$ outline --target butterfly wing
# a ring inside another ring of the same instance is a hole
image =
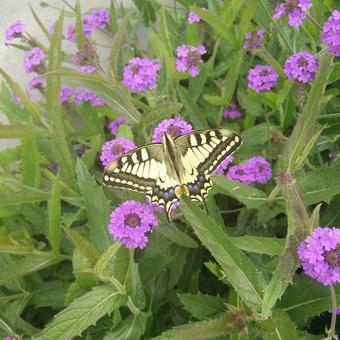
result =
[[[178,151],[180,152],[185,170],[185,175],[182,182],[187,186],[190,198],[195,201],[203,201],[212,185],[210,179],[211,175],[224,160],[238,149],[242,143],[241,137],[234,132],[226,129],[213,129],[209,130],[200,130],[177,137],[174,142]]]
[[[164,159],[163,149],[162,144],[154,143],[133,150],[125,154],[112,162],[105,170],[103,177],[103,183],[109,186],[145,193],[152,203],[153,202],[166,209],[168,218],[170,221],[170,214],[173,204],[178,201],[175,191],[179,184],[173,178],[169,177]]]

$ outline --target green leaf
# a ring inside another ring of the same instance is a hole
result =
[[[49,119],[51,123],[57,157],[57,161],[60,171],[60,179],[69,185],[71,188],[75,188],[74,160],[74,156],[71,154],[71,150],[68,144],[68,139],[65,132],[64,119],[65,119],[62,110],[59,95],[60,95],[61,79],[60,75],[55,75],[47,74],[47,81],[46,95],[47,105],[47,110],[49,114]],[[63,35],[62,31],[63,23],[63,11],[62,11],[56,25],[55,31],[52,37],[52,41],[49,53],[49,65],[48,67],[49,73],[60,69],[61,65],[61,43]]]
[[[340,80],[340,65],[339,63],[335,63],[330,74],[328,81],[329,84],[334,82],[338,80],[339,78]]]
[[[22,162],[22,180],[24,185],[31,186],[39,189],[41,177],[39,159],[39,152],[37,144],[35,139],[31,138],[25,138],[21,140]]]
[[[323,201],[329,203],[332,198],[340,193],[340,164],[329,167],[325,167],[312,171],[306,172],[298,178],[298,183],[303,187],[304,191],[304,199],[306,204],[309,205],[317,203]]]
[[[68,228],[63,228],[67,236],[74,245],[79,252],[86,258],[91,266],[94,267],[97,261],[98,257],[97,253],[96,252],[88,241],[75,230]]]
[[[82,20],[81,7],[79,1],[80,0],[77,0],[75,9],[76,15],[76,28],[75,26],[76,33],[77,47],[79,51],[84,47],[85,39],[84,33],[83,31]]]
[[[265,254],[271,256],[279,256],[283,253],[285,245],[285,240],[283,239],[265,237],[253,236],[242,236],[240,237],[235,237],[231,238],[234,245],[238,248],[245,251],[250,252],[261,254]]]
[[[287,184],[281,184],[281,190],[284,195],[286,203],[287,225],[288,226],[285,246],[284,251],[279,259],[279,262],[268,285],[266,287],[264,293],[262,311],[264,316],[268,316],[276,302],[282,295],[285,291],[287,287],[291,282],[294,274],[299,265],[299,260],[297,254],[297,248],[301,241],[307,236],[308,230],[309,217],[303,204],[302,196],[297,187],[295,182]]]
[[[145,333],[147,319],[148,315],[145,313],[139,313],[130,315],[119,324],[115,329],[105,336],[103,340],[137,340],[141,338]]]
[[[55,258],[50,255],[51,254],[46,253],[46,255],[29,255],[17,261],[6,266],[0,267],[0,285],[6,284],[21,277],[35,272],[54,264],[58,262]]]
[[[217,176],[212,178],[213,186],[215,192],[217,192],[228,195],[238,200],[247,206],[247,208],[252,208],[257,209],[262,208],[266,204],[267,200],[267,195],[262,191],[254,187],[249,186],[242,183],[237,182],[229,180],[222,176]]]
[[[177,88],[178,93],[181,100],[188,114],[191,121],[194,125],[196,129],[201,129],[208,128],[206,120],[204,119],[201,111],[196,103],[191,97],[189,94],[188,90],[183,87],[178,85]]]
[[[251,306],[259,306],[262,302],[262,290],[263,278],[249,258],[233,244],[232,240],[223,232],[220,226],[211,219],[195,204],[190,201],[186,196],[181,201],[180,207],[196,234],[205,246],[211,253],[224,270],[229,282],[244,301],[247,304]]]
[[[1,193],[0,191],[0,207],[3,206],[7,206],[26,203],[29,202],[35,202],[44,201],[48,200],[49,196],[49,194],[41,191],[18,191],[16,192],[8,192]]]
[[[181,302],[184,305],[184,309],[188,311],[192,316],[200,320],[211,317],[224,311],[225,311],[225,307],[223,299],[220,297],[208,295],[204,295],[198,294],[200,295],[186,294],[177,294],[177,295]]]
[[[48,130],[30,125],[15,124],[9,125],[4,125],[0,124],[0,138],[20,138],[35,137],[48,136],[49,134]]]
[[[241,133],[241,136],[244,142],[244,146],[247,147],[257,145],[262,145],[269,141],[270,135],[270,128],[266,123],[262,123],[253,126],[249,128]]]
[[[162,228],[157,228],[155,231],[168,239],[173,242],[182,246],[190,248],[197,248],[198,246],[197,242],[192,238],[188,235],[177,228],[174,224],[165,222],[162,223]]]
[[[294,285],[290,286],[277,304],[277,306],[289,314],[290,318],[296,322],[296,323],[321,314],[322,313],[331,309],[331,302],[330,291],[328,287],[324,286],[315,280],[303,274],[294,276]],[[339,285],[335,287],[337,302],[340,298],[340,287]]]
[[[52,250],[55,254],[59,253],[60,244],[61,240],[61,211],[60,190],[60,186],[59,177],[56,177],[52,187],[51,194],[48,203],[48,212],[49,232],[48,237]]]
[[[221,336],[221,337],[236,332],[235,327],[233,323],[233,316],[227,315],[219,318],[213,319],[207,321],[203,321],[185,324],[180,326],[175,327],[169,330],[164,332],[159,336],[151,339],[154,340],[177,340],[200,339],[213,339]]]
[[[108,263],[115,255],[119,249],[122,245],[123,244],[119,242],[115,242],[104,252],[98,260],[95,265],[95,271],[96,273],[100,278],[105,277],[105,272],[107,268]]]
[[[267,340],[279,340],[286,339],[299,340],[300,338],[297,332],[296,327],[296,326],[289,316],[285,311],[278,309],[274,309],[273,312],[272,316],[275,327],[275,332],[269,335],[265,334],[264,335],[264,339]]]
[[[70,340],[79,335],[85,330],[105,315],[109,313],[126,303],[126,298],[127,297],[107,286],[98,286],[78,299],[73,302],[65,309],[56,315],[52,322],[48,324],[44,330],[36,336],[33,337],[34,340],[57,340],[61,339],[66,340]]]
[[[77,178],[78,184],[81,194],[84,199],[84,204],[87,212],[89,228],[89,233],[91,241],[96,250],[100,253],[102,252],[110,246],[112,242],[108,234],[107,228],[109,220],[110,209],[109,208],[109,201],[107,200],[101,187],[98,186],[93,178],[89,173],[86,167],[82,161],[78,158],[77,163]]]
[[[110,61],[112,69],[115,75],[115,76],[119,76],[120,71],[119,68],[119,57],[121,53],[123,40],[127,30],[129,22],[129,20],[132,14],[132,12],[128,12],[122,20],[119,25],[119,27],[114,36],[112,41],[112,45]]]

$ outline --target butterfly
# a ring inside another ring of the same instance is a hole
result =
[[[242,139],[237,133],[226,129],[210,129],[208,130],[199,130],[173,138],[170,134],[164,133],[162,143],[151,143],[128,152],[109,164],[105,170],[103,177],[103,184],[110,186],[140,192],[146,194],[150,201],[165,209],[169,221],[171,221],[171,211],[173,206],[179,199],[182,194],[188,195],[192,201],[204,201],[212,185],[210,178],[215,169],[229,156],[235,152],[242,144]]]

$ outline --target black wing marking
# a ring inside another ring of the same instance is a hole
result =
[[[235,152],[239,148],[242,143],[242,140],[240,136],[234,132],[226,129],[212,129],[210,130],[200,130],[184,135],[177,137],[174,142],[179,152],[183,155],[182,159],[184,166],[191,168],[200,175],[210,176],[215,169],[229,156]]]
[[[144,193],[151,195],[155,185],[159,176],[159,168],[163,161],[163,151],[162,144],[156,143],[154,144],[150,144],[133,150],[127,153],[115,160],[105,169],[103,177],[103,183],[110,186]]]

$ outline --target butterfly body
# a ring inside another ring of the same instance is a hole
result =
[[[162,143],[154,143],[132,150],[114,161],[105,169],[103,183],[107,185],[145,193],[151,201],[166,209],[168,220],[174,203],[178,202],[181,195],[186,194],[194,201],[204,201],[212,185],[210,179],[212,172],[230,155],[238,149],[242,142],[241,137],[232,131],[224,129],[213,129],[209,130],[200,130],[173,138],[165,132]]]

